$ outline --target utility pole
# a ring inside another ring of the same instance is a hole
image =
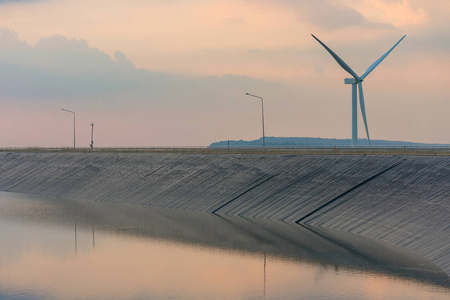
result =
[[[91,126],[92,127],[91,130],[91,141],[90,146],[91,150],[93,150],[93,146],[94,142],[93,139],[94,127],[94,123],[92,123]]]

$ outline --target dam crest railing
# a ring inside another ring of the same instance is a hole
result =
[[[93,152],[97,153],[106,152],[155,153],[159,152],[168,153],[186,153],[235,154],[299,154],[322,155],[399,155],[442,156],[450,155],[450,146],[360,146],[356,147],[348,146],[266,146],[265,148],[254,146],[226,146],[222,147],[190,146],[151,146],[147,147],[101,147],[92,149],[87,147],[74,148],[64,147],[0,147],[0,152]]]

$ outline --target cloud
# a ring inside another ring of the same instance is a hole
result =
[[[127,93],[128,100],[116,100],[124,103],[152,101],[154,103],[165,102],[163,103],[198,101],[203,98],[199,96],[200,91],[208,91],[212,85],[221,92],[231,88],[230,83],[236,88],[240,86],[252,87],[265,84],[263,81],[256,81],[248,77],[228,76],[221,77],[211,76],[198,78],[190,77],[176,77],[165,74],[144,69],[137,69],[134,64],[123,52],[115,51],[113,59],[107,54],[95,48],[89,47],[86,41],[74,39],[70,40],[60,34],[41,39],[33,46],[21,41],[16,32],[3,28],[0,32],[0,95],[25,99],[40,99],[45,102],[51,99],[71,99],[78,96],[79,101],[83,101],[81,96],[88,96],[89,102],[93,98],[101,99],[110,94],[112,99],[118,99],[120,94]]]
[[[129,77],[130,70],[137,71],[124,54],[117,53],[115,62],[106,54],[94,48],[90,48],[84,40],[69,40],[63,36],[57,35],[39,40],[34,47],[20,40],[15,32],[3,28],[0,32],[0,76],[1,80],[0,89],[2,95],[26,97],[47,97],[52,96],[57,97],[81,94],[96,94],[108,91],[125,89],[134,87],[132,78]]]
[[[4,49],[8,48],[14,50],[16,50],[20,48],[22,48],[27,47],[27,43],[25,41],[21,41],[19,40],[17,32],[9,30],[10,29],[4,28],[0,28],[0,46]],[[15,49],[14,48],[16,47],[17,49]]]
[[[355,9],[368,18],[391,24],[396,27],[417,26],[422,26],[429,22],[429,17],[422,3],[416,0],[412,1],[408,0],[364,0],[356,3],[348,1],[353,5]]]
[[[0,6],[1,4],[12,3],[22,3],[37,2],[46,1],[44,0],[0,0]]]
[[[311,22],[325,29],[331,30],[336,29],[359,26],[364,27],[372,27],[391,28],[388,24],[370,22],[358,12],[350,7],[327,0],[321,0],[317,1],[302,1],[302,5],[306,8],[301,15],[306,18]]]
[[[361,27],[387,29],[393,28],[392,26],[386,23],[374,22],[368,20],[360,13],[347,5],[344,1],[316,0],[312,1],[308,0],[282,0],[277,2],[277,3],[291,8],[296,10],[298,15],[301,20],[305,20],[316,26],[326,30],[333,30],[357,26]]]

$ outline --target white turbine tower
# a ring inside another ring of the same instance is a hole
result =
[[[364,99],[362,84],[364,80],[390,53],[405,37],[405,35],[389,50],[369,67],[363,75],[359,77],[341,58],[322,42],[317,38],[313,35],[312,35],[333,57],[341,67],[351,75],[354,77],[345,79],[345,84],[352,84],[352,146],[356,146],[358,137],[357,136],[357,86],[358,84],[359,92],[360,106],[363,119],[368,140],[370,145],[370,140],[365,110]]]

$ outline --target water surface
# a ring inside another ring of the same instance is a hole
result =
[[[235,218],[208,214],[49,198],[0,192],[0,298],[22,299],[318,299],[449,299],[450,291],[447,276],[432,264],[415,255],[396,248],[356,238],[351,243],[343,244],[344,239],[293,224],[264,220]]]

